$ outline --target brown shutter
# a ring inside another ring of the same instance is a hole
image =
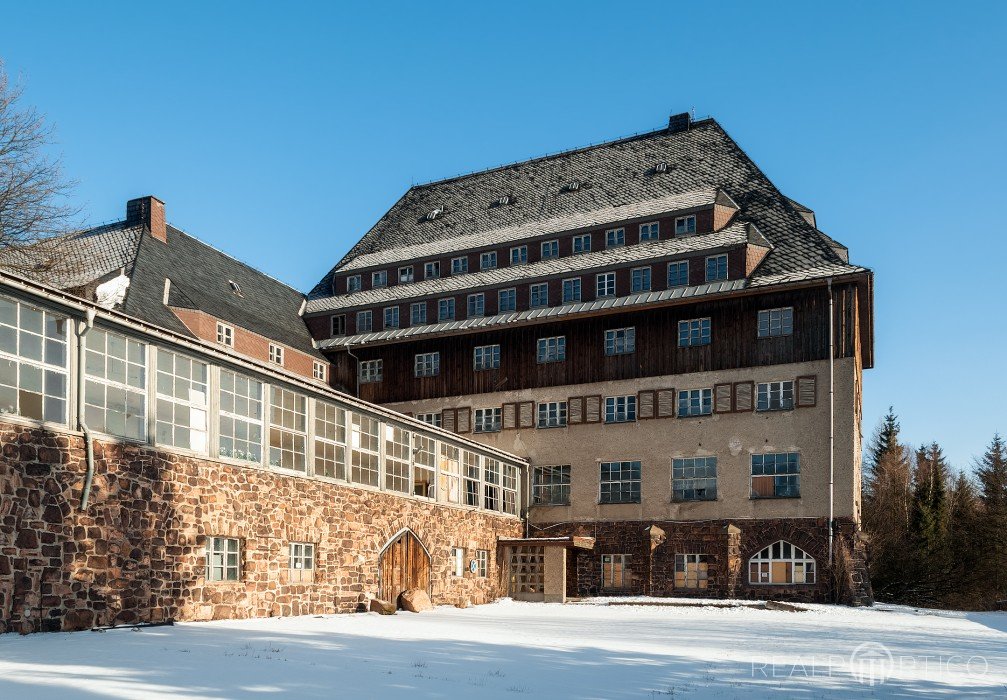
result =
[[[530,401],[526,401],[518,403],[518,412],[519,428],[534,428],[534,402]]]
[[[441,427],[445,430],[454,432],[456,429],[456,409],[444,409],[441,414],[442,418]]]
[[[738,382],[734,384],[734,411],[739,412],[749,412],[753,410],[754,382],[749,381],[745,382]]]
[[[657,390],[657,417],[673,417],[675,414],[675,390],[671,388]]]
[[[714,411],[717,413],[727,413],[732,412],[734,408],[733,403],[733,395],[732,386],[729,382],[725,384],[716,384],[714,387]]]
[[[579,424],[584,422],[584,397],[570,397],[568,400],[568,424]]]
[[[650,390],[645,390],[638,393],[638,400],[637,415],[640,420],[655,418],[656,391]]]
[[[797,407],[815,407],[817,400],[817,375],[803,376],[797,378]]]
[[[601,396],[596,395],[585,397],[585,423],[597,423],[601,421]]]
[[[502,429],[508,430],[517,428],[517,404],[511,403],[507,403],[502,405]]]
[[[461,434],[464,433],[469,433],[471,430],[471,408],[467,407],[457,409],[456,413],[457,417],[457,432]]]

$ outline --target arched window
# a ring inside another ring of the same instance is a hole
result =
[[[753,556],[749,562],[749,583],[778,585],[795,584],[815,584],[815,560],[803,550],[785,541],[781,540],[765,548]]]

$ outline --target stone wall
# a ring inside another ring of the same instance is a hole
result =
[[[117,443],[96,443],[94,484],[87,513],[79,511],[85,468],[82,438],[8,423],[0,426],[0,631],[66,630],[113,624],[350,612],[378,593],[379,554],[389,539],[404,528],[411,528],[431,555],[431,594],[434,603],[463,605],[489,602],[504,593],[497,563],[496,539],[522,535],[521,521],[515,517],[446,506],[351,486]],[[239,582],[206,582],[205,545],[209,535],[240,538],[242,571]],[[315,581],[309,584],[289,582],[289,542],[313,542],[316,546]],[[465,547],[467,560],[480,548],[490,551],[489,576],[451,576],[449,552],[451,546]]]

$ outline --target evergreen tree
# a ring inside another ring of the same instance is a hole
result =
[[[959,472],[950,491],[949,498],[948,532],[949,558],[953,573],[949,578],[950,593],[942,602],[957,608],[975,608],[985,606],[987,597],[986,582],[981,574],[982,557],[979,506],[980,502],[975,484],[964,472]]]
[[[886,455],[901,454],[903,449],[899,442],[900,425],[891,405],[887,413],[882,420],[881,425],[876,429],[867,453],[866,467],[868,492],[873,485],[875,473]]]
[[[976,473],[980,488],[980,499],[982,506],[982,521],[977,536],[976,548],[981,557],[981,580],[985,583],[987,596],[986,605],[1007,599],[1007,446],[1000,435],[996,434],[976,467]]]
[[[914,555],[913,567],[915,571],[913,601],[920,604],[938,604],[942,595],[950,589],[948,578],[951,573],[950,558],[950,549],[947,537],[948,531],[948,482],[949,470],[943,452],[937,443],[933,442],[928,446],[920,447],[916,454],[916,466],[912,510],[911,533]]]

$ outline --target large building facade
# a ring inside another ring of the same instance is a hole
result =
[[[333,363],[333,383],[360,397],[529,460],[527,535],[507,544],[507,591],[516,597],[543,598],[546,577],[566,595],[635,594],[866,600],[869,596],[859,539],[862,371],[872,365],[872,275],[849,261],[848,250],[818,229],[813,211],[783,196],[716,122],[678,115],[656,132],[410,189],[311,291],[304,316],[318,346]]]

